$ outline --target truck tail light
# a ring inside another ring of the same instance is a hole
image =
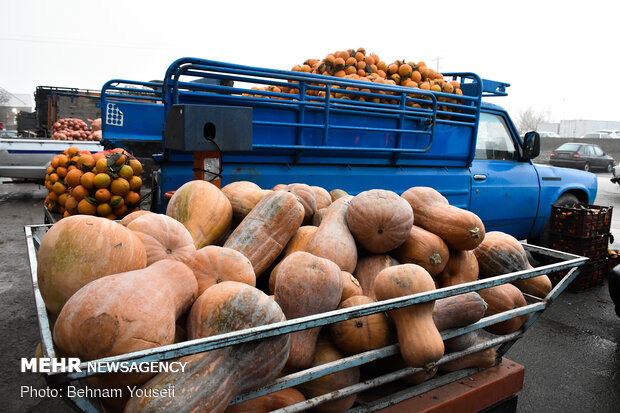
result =
[[[573,158],[577,159],[581,157],[579,153],[575,152],[574,152],[572,156],[573,156]]]
[[[221,175],[222,171],[221,152],[194,152],[194,179],[199,180],[208,180],[219,188],[221,187]]]

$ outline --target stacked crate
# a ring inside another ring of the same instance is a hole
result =
[[[610,233],[611,219],[613,207],[609,206],[602,206],[580,203],[572,207],[552,206],[550,218],[550,232],[549,247],[553,249],[587,257],[591,260],[580,268],[580,273],[567,288],[572,291],[581,291],[602,284],[604,277],[608,271],[608,249]],[[564,276],[562,272],[552,273],[550,277],[554,285]]]

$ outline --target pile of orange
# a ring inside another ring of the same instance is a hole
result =
[[[391,65],[384,61],[375,53],[368,54],[364,48],[359,48],[330,53],[323,59],[308,59],[301,64],[293,66],[292,71],[324,75],[370,82],[402,86],[454,95],[454,98],[443,96],[438,97],[437,101],[458,103],[458,96],[463,94],[458,81],[446,81],[442,74],[429,67],[422,61],[417,62],[402,60],[395,60]],[[366,101],[378,103],[398,104],[397,100],[382,95],[390,95],[390,92],[380,91],[373,96],[354,93],[359,92],[371,93],[371,90],[361,87],[348,87],[344,90],[334,90],[329,97],[349,100]],[[298,94],[298,87],[283,87],[265,86],[252,88],[255,91]],[[305,93],[312,96],[326,97],[321,84],[317,83],[320,88],[315,90],[309,89]],[[268,93],[246,94],[248,96],[255,96],[279,98]],[[420,103],[409,102],[408,106],[421,107]],[[331,89],[340,89],[337,85]]]
[[[93,154],[88,151],[80,151],[75,147],[70,147],[62,153],[55,156],[47,170],[45,181],[45,185],[49,192],[45,200],[45,206],[51,211],[67,216],[79,214],[95,215],[114,220],[118,219],[135,210],[139,209],[141,199],[140,192],[142,185],[142,164],[127,152],[121,149],[115,149]]]

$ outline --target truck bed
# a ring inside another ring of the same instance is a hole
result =
[[[48,167],[53,156],[72,146],[74,146],[80,149],[95,152],[103,150],[103,146],[98,141],[67,141],[43,139],[36,139],[22,138],[10,139],[0,139],[0,177],[35,179],[44,179],[47,167]]]

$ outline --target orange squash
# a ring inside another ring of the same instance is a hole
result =
[[[252,209],[269,191],[267,190],[263,190],[255,183],[248,181],[236,181],[224,186],[221,191],[228,199],[232,207],[233,219],[233,225],[235,226],[239,224]]]
[[[493,231],[488,233],[483,242],[474,251],[480,267],[480,278],[485,278],[533,268],[529,262],[527,255],[522,245],[517,239],[510,235],[499,231]],[[513,284],[517,286],[522,292],[543,298],[552,290],[552,284],[547,275],[541,275],[532,278],[515,281]]]
[[[477,292],[469,292],[435,300],[433,311],[433,319],[439,331],[451,328],[463,327],[474,323],[484,317],[487,309],[487,304]]]
[[[349,196],[338,199],[327,208],[320,225],[315,233],[310,239],[306,247],[306,251],[314,255],[331,260],[339,266],[341,270],[352,273],[355,269],[357,262],[357,248],[355,241],[348,228],[346,218],[347,209],[352,198]]]
[[[146,210],[139,210],[131,213],[122,218],[119,223],[124,226],[127,226],[130,222],[143,215],[148,214],[152,214],[153,212]]]
[[[345,271],[341,271],[341,274],[343,282],[343,290],[341,298],[341,302],[353,296],[363,295],[363,292],[361,286],[356,278],[351,274]]]
[[[174,260],[160,260],[146,268],[107,276],[93,281],[82,288],[69,299],[60,313],[54,327],[53,337],[55,343],[64,355],[77,357],[84,361],[98,359],[156,347],[173,343],[175,336],[175,322],[180,315],[190,308],[197,296],[197,284],[192,272],[186,265]],[[133,385],[143,382],[153,374],[119,374],[98,376],[98,382],[114,386]]]
[[[395,193],[387,190],[374,189],[362,192],[352,199],[347,210],[347,224],[356,241],[369,252],[378,253],[385,253],[402,245],[407,239],[413,223],[413,212],[409,204]]]
[[[195,247],[199,249],[207,245],[216,244],[224,239],[231,225],[232,219],[232,208],[229,200],[219,188],[207,181],[201,180],[195,180],[185,183],[175,191],[167,206],[166,214],[182,223],[189,231],[194,241]]]
[[[460,250],[451,250],[449,253],[449,259],[444,269],[437,277],[440,287],[447,287],[474,281],[478,280],[479,269],[478,262],[474,253],[472,250],[458,251]]]
[[[134,396],[127,404],[125,412],[163,411],[178,412],[198,411],[219,413],[224,411],[232,399],[238,394],[257,388],[270,382],[276,378],[282,369],[288,356],[289,346],[289,335],[282,335],[182,357],[178,361],[186,364],[184,372],[161,372],[140,387],[146,394],[142,397]],[[225,281],[206,290],[193,305],[188,318],[188,339],[194,339],[212,336],[273,323],[284,321],[285,317],[277,304],[261,291],[246,284],[230,281]],[[155,395],[155,390],[163,390],[171,387],[175,388],[175,398],[168,395]],[[148,397],[149,391],[152,397]]]
[[[461,351],[466,349],[476,344],[479,338],[477,330],[453,337],[444,341],[446,352],[450,352]]]
[[[235,281],[244,283],[252,286],[256,286],[256,277],[251,262],[244,255],[237,251],[229,248],[214,246],[208,246],[199,250],[195,250],[184,262],[193,271],[198,283],[198,295],[200,296],[205,290],[213,285],[226,281]]]
[[[300,403],[306,400],[303,394],[294,388],[287,388],[275,392],[239,403],[228,407],[225,411],[225,413],[265,413],[295,404]]]
[[[329,260],[315,256],[306,252],[298,251],[283,259],[278,268],[274,291],[275,301],[279,304],[287,318],[292,319],[333,310],[337,308],[342,294],[342,279],[339,267]],[[312,361],[316,343],[320,328],[313,328],[300,331],[291,334],[291,349],[287,366],[300,369],[308,367]]]
[[[520,290],[512,284],[507,283],[477,291],[487,304],[487,309],[484,316],[490,316],[527,305],[527,303]],[[508,334],[517,330],[524,324],[527,319],[526,315],[515,317],[508,320],[485,327],[485,330],[497,335],[501,335]]]
[[[250,260],[257,278],[272,264],[282,251],[284,247],[298,230],[302,222],[304,215],[303,207],[292,193],[284,191],[273,191],[261,199],[258,203],[227,239],[223,246],[239,251]]]
[[[317,210],[316,197],[315,192],[309,185],[305,184],[298,183],[295,183],[288,185],[281,190],[287,191],[293,193],[298,199],[304,208],[304,223],[310,223],[314,214]]]
[[[359,282],[362,288],[363,294],[376,300],[374,293],[374,281],[377,275],[384,269],[392,266],[399,265],[399,262],[391,256],[384,254],[368,254],[360,257],[357,264],[354,274],[355,277]]]
[[[187,258],[196,251],[192,236],[183,224],[167,215],[151,213],[137,217],[127,224],[127,228],[135,232],[142,241],[145,247],[147,255],[147,265],[163,259],[172,259],[183,262]]]
[[[360,371],[358,366],[348,368],[301,384],[296,387],[309,399],[328,393],[359,383],[360,377]],[[309,367],[314,367],[343,358],[345,356],[325,337],[321,337],[318,342],[316,347],[316,351]],[[320,413],[335,413],[342,412],[350,408],[354,403],[356,398],[355,394],[347,396],[313,407],[313,411]]]
[[[321,209],[329,206],[332,202],[331,196],[327,190],[321,187],[317,186],[311,186],[311,187],[315,194],[316,202],[316,209],[317,211]]]
[[[451,249],[462,250],[470,250],[475,248],[483,241],[485,234],[484,225],[479,217],[472,212],[450,205],[447,200],[436,190],[426,187],[412,187],[401,195],[412,207],[414,214],[414,224],[423,228],[441,237]]]
[[[76,215],[61,219],[49,229],[42,239],[37,258],[37,272],[39,288],[46,305],[52,316],[57,316],[68,299],[83,286],[94,280],[108,275],[145,268],[147,261],[147,255],[143,244],[138,235],[123,226],[104,218],[82,215]]]
[[[497,357],[496,350],[492,347],[458,358],[454,360],[443,363],[439,366],[440,370],[450,372],[472,367],[483,368],[489,368],[495,364]]]
[[[309,225],[305,225],[300,227],[287,244],[282,254],[284,258],[285,257],[296,251],[304,251],[308,243],[311,238],[316,232],[318,228],[315,226]]]
[[[384,313],[376,313],[365,316],[351,319],[331,324],[329,328],[333,342],[339,349],[348,354],[356,354],[367,351],[380,348],[390,344],[391,340],[391,335],[390,326],[387,318]],[[375,303],[376,301],[369,297],[361,295],[356,295],[348,298],[340,303],[338,309],[353,307],[366,304]]]
[[[387,314],[395,321],[402,358],[407,364],[414,367],[425,367],[439,360],[444,355],[444,346],[442,338],[433,320],[433,314],[434,300],[390,311]],[[435,289],[435,284],[432,278],[425,269],[415,264],[402,264],[397,266],[386,268],[378,274],[375,280],[374,289],[377,300],[385,300],[433,290]]]
[[[393,252],[394,257],[401,263],[410,263],[419,265],[428,271],[431,276],[435,277],[443,271],[449,260],[449,249],[443,240],[438,236],[416,225],[412,225],[405,242]]]
[[[346,191],[339,189],[335,189],[329,192],[332,201],[333,202],[340,198],[345,196],[349,196],[349,195]]]

